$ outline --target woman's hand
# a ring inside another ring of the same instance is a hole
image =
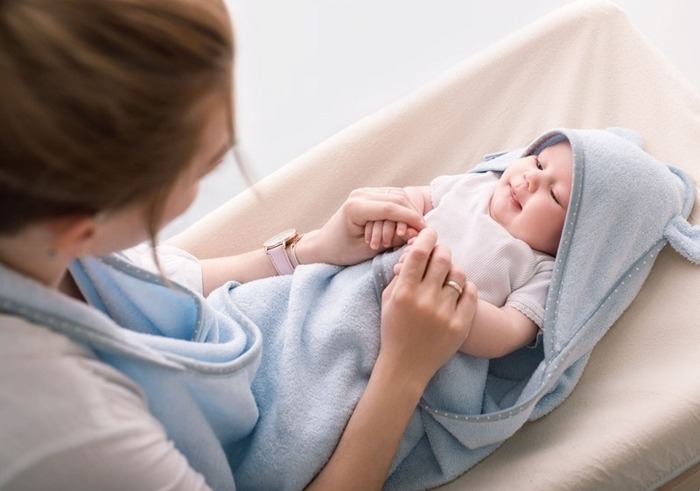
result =
[[[477,301],[476,288],[472,283],[467,283],[464,272],[452,265],[449,248],[436,244],[437,238],[435,232],[427,228],[413,241],[402,257],[397,275],[384,291],[382,301],[381,343],[380,358],[385,358],[382,362],[400,367],[399,372],[410,374],[423,389],[437,370],[457,351],[468,335],[475,314]],[[463,289],[461,293],[446,282],[454,282]]]
[[[365,225],[365,239],[372,250],[380,250],[389,248],[402,241],[405,242],[418,235],[419,231],[408,224],[404,222],[398,222],[390,220],[379,220],[381,221],[367,222]],[[432,208],[432,204],[429,185],[420,187],[411,186],[403,188],[388,188],[387,193],[392,194],[396,193],[404,196],[410,201],[414,208],[424,215]]]
[[[380,249],[373,249],[365,238],[365,230],[368,223],[385,221],[405,224],[406,228],[421,231],[425,226],[422,210],[417,209],[402,188],[362,188],[353,191],[339,209],[322,228],[306,234],[297,244],[296,251],[300,264],[322,262],[341,265],[355,264],[370,258],[377,254]],[[414,233],[403,235],[393,234],[389,245],[384,245],[384,249],[404,244]]]

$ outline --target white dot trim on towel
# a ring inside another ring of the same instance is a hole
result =
[[[522,405],[515,409],[511,409],[507,411],[500,412],[482,415],[463,415],[449,412],[430,407],[427,403],[421,403],[420,407],[427,412],[436,416],[447,418],[458,421],[483,422],[500,421],[514,416],[522,412],[529,406],[527,405]]]

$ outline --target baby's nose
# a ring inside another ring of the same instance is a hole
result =
[[[528,192],[534,192],[538,187],[540,183],[539,177],[537,173],[531,172],[525,172],[525,179],[527,186]]]

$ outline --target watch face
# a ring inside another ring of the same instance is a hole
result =
[[[282,244],[286,242],[296,235],[297,233],[295,229],[289,229],[279,233],[265,241],[263,245],[267,248],[271,248]]]

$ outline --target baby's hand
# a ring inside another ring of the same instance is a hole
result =
[[[414,237],[418,236],[418,231],[407,224],[403,222],[397,222],[388,220],[367,222],[365,226],[365,240],[373,250],[386,249],[395,246],[399,246]]]

